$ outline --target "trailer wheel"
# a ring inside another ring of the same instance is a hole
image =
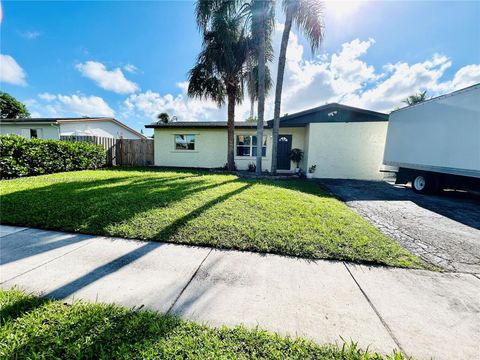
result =
[[[438,181],[434,176],[427,174],[421,173],[423,174],[417,174],[413,176],[412,183],[412,188],[415,193],[424,194],[432,194],[438,190]]]

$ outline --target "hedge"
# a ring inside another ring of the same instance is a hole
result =
[[[84,142],[71,142],[55,140],[33,139],[26,139],[20,136],[14,135],[0,135],[0,179],[46,174],[67,171],[90,169],[95,169],[104,166],[106,162],[106,153],[102,146],[91,144]]]

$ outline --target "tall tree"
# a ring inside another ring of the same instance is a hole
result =
[[[260,166],[257,166],[257,172],[261,173],[261,150],[263,135],[263,119],[266,84],[266,62],[271,60],[273,56],[273,49],[271,45],[271,39],[274,23],[274,0],[249,0],[245,1],[235,0],[198,0],[196,6],[196,12],[197,24],[204,34],[214,29],[225,38],[229,38],[223,34],[229,31],[228,27],[216,26],[222,23],[221,19],[235,19],[242,31],[242,36],[246,38],[247,49],[241,47],[242,54],[237,53],[237,61],[243,65],[247,62],[250,64],[254,63],[258,64],[258,102],[260,118],[257,123],[257,137],[260,151],[257,144],[257,164],[260,158]],[[229,127],[229,156],[233,162],[234,130],[234,123],[230,121],[234,114],[234,101],[228,101]],[[239,81],[241,86],[231,86],[239,91],[235,102],[241,102],[243,98],[243,82]],[[228,53],[227,49],[235,42],[225,41],[221,49],[222,52]],[[212,81],[211,87],[220,88],[217,81]],[[242,65],[242,74],[248,73]],[[218,98],[209,96],[219,103]],[[224,92],[229,92],[225,85]],[[234,98],[233,94],[229,100]]]
[[[282,37],[278,65],[275,95],[274,114],[272,137],[272,163],[271,165],[272,173],[276,174],[277,168],[277,152],[281,105],[281,99],[288,43],[292,24],[295,24],[298,29],[303,32],[310,43],[312,52],[315,52],[319,47],[323,39],[324,31],[324,24],[322,16],[323,6],[321,2],[317,0],[283,0],[283,7],[286,17]]]
[[[248,96],[250,101],[250,115],[249,119],[255,119],[254,112],[254,107],[255,103],[258,99],[258,83],[259,85],[258,76],[258,65],[251,66],[253,65],[248,65],[248,72],[246,77],[247,87]],[[270,69],[266,65],[265,72],[265,91],[268,93],[272,86],[272,79]]]
[[[196,65],[190,70],[189,77],[188,95],[192,97],[207,98],[215,101],[220,107],[227,101],[227,122],[228,126],[227,155],[227,166],[229,171],[233,171],[235,167],[234,160],[234,133],[235,105],[243,101],[243,86],[246,62],[249,56],[249,45],[250,39],[243,26],[243,20],[237,11],[236,7],[231,4],[234,2],[222,0],[210,1],[201,0],[197,2],[197,22],[203,33],[203,43],[202,50],[198,57]]]
[[[404,100],[402,101],[405,103],[409,106],[422,102],[426,100],[427,100],[427,90],[425,90],[425,91],[413,94],[414,95],[411,95]]]
[[[254,51],[256,54],[258,70],[258,107],[257,116],[257,132],[256,136],[257,140],[256,169],[256,174],[261,176],[262,170],[262,156],[263,138],[264,116],[266,89],[266,64],[268,60],[268,50],[271,45],[271,36],[274,26],[274,1],[266,0],[252,0],[249,4],[249,8],[251,19],[251,31],[254,47]]]
[[[7,118],[29,118],[30,114],[28,110],[25,105],[9,94],[5,92],[0,92],[0,117],[4,119]]]

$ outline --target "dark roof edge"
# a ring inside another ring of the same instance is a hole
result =
[[[374,111],[341,104],[337,103],[330,103],[324,105],[309,109],[295,113],[286,115],[287,116],[280,117],[280,121],[289,120],[293,118],[324,110],[331,108],[336,108],[348,110],[353,111],[385,118],[388,121],[388,114],[383,113]],[[273,119],[268,121],[269,123],[273,121]]]
[[[72,120],[108,120],[115,119],[112,117],[57,117],[53,118],[54,117],[50,118],[0,118],[0,121],[45,121],[52,122],[60,120],[67,120],[65,121]]]
[[[387,122],[389,115],[384,113],[354,107],[337,103],[330,103],[321,106],[280,117],[280,122],[282,122],[313,113],[330,109],[342,109],[354,112],[361,113],[383,119]],[[227,127],[227,122],[222,121],[187,122],[184,121],[180,122],[176,122],[164,124],[153,123],[144,126],[147,128],[180,128],[185,127],[200,128],[218,128]],[[235,122],[235,128],[256,128],[256,124],[250,124],[243,122]],[[273,122],[273,118],[264,123],[264,127],[270,128]],[[375,122],[380,120],[371,120]]]
[[[162,124],[153,123],[144,126],[147,128],[167,128],[165,129],[172,128],[227,128],[227,122],[223,121],[219,121],[197,122],[193,121],[191,122],[174,122],[165,124],[161,123]],[[247,128],[256,129],[257,125],[244,122],[235,122],[235,128]],[[264,123],[264,127],[267,127],[267,123]]]

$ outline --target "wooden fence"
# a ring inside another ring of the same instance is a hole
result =
[[[103,146],[107,153],[107,165],[110,166],[122,165],[131,166],[150,166],[154,164],[154,150],[153,139],[118,139],[94,136],[61,136],[59,140],[70,141],[80,141],[87,142]]]

